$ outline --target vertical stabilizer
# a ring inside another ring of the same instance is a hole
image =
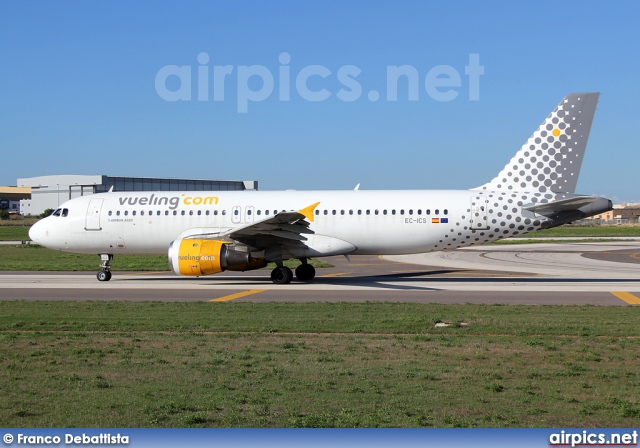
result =
[[[551,113],[498,175],[490,182],[474,189],[479,190],[501,191],[506,190],[534,192],[546,192],[574,194],[598,99],[600,93],[573,93],[566,96]]]

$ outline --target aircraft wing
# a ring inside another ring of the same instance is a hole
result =
[[[545,215],[557,213],[565,211],[574,211],[602,200],[602,198],[591,196],[579,196],[555,201],[547,203],[541,203],[523,207],[526,210],[528,210],[538,214]]]
[[[274,245],[287,246],[300,246],[306,239],[305,234],[315,233],[309,229],[310,223],[314,221],[313,213],[319,202],[298,211],[283,211],[273,216],[238,227],[223,229],[208,229],[204,228],[192,229],[180,237],[197,238],[210,238],[234,240],[253,248],[261,250]]]

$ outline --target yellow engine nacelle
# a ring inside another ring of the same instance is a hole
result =
[[[263,258],[252,258],[249,252],[236,250],[231,243],[215,240],[182,239],[171,242],[168,252],[169,263],[174,273],[185,276],[201,276],[214,274],[227,270],[243,271],[262,268],[267,264]]]

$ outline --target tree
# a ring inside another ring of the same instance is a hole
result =
[[[0,209],[0,220],[7,220],[10,218],[10,214],[9,213],[6,209],[2,209],[1,211]]]
[[[51,215],[55,210],[51,208],[46,208],[43,213],[39,215],[40,218],[44,218]]]

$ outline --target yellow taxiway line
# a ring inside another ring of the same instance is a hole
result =
[[[640,298],[628,292],[612,292],[610,293],[629,304],[636,305],[640,305]]]
[[[219,297],[215,299],[209,300],[209,302],[224,302],[233,300],[244,297],[250,295],[264,292],[267,290],[259,289],[252,289],[254,290],[249,290],[220,297]]]

